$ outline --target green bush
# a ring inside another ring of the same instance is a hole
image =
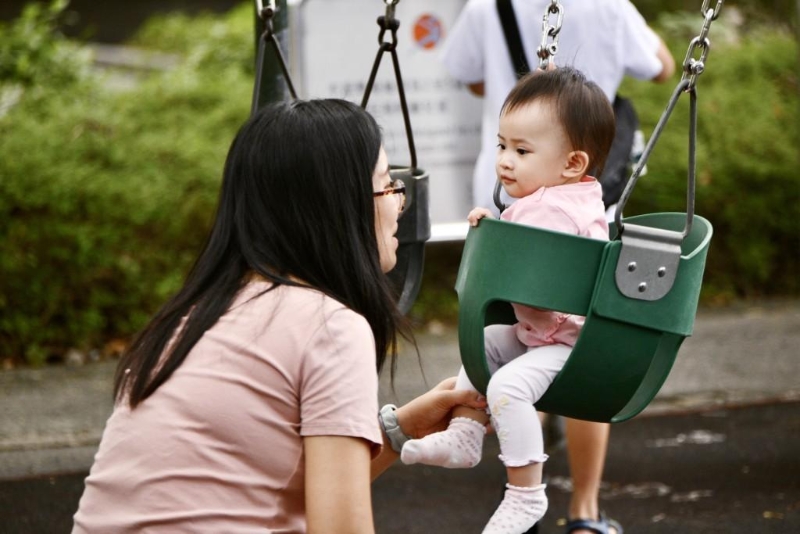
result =
[[[132,92],[116,93],[104,89],[96,79],[94,87],[67,79],[58,85],[44,84],[25,94],[0,122],[0,274],[0,356],[23,357],[36,364],[71,347],[89,349],[115,338],[130,336],[178,286],[201,245],[212,218],[224,157],[235,132],[248,113],[252,79],[236,66],[216,66],[213,73],[190,64],[167,74],[150,77]]]
[[[34,3],[25,6],[20,17],[11,23],[0,23],[0,84],[7,86],[16,85],[32,88],[44,88],[52,86],[74,85],[89,76],[89,54],[85,49],[63,37],[58,30],[62,13],[68,4],[68,0],[55,0],[49,5]]]
[[[173,71],[148,76],[133,90],[115,93],[87,69],[86,50],[52,32],[59,2],[50,10],[31,11],[0,34],[0,98],[11,103],[0,107],[0,355],[38,363],[71,347],[92,349],[114,339],[128,339],[180,284],[205,236],[213,214],[224,157],[236,129],[247,116],[252,91],[253,61],[252,5],[246,3],[226,16],[188,18],[178,14],[154,20],[132,41],[139,46],[181,54],[185,61]],[[798,161],[796,43],[789,33],[775,28],[742,34],[719,20],[712,29],[712,36],[726,34],[731,39],[716,41],[698,85],[700,107],[697,211],[715,225],[703,295],[705,302],[750,296],[798,294],[798,183],[794,173]],[[682,97],[626,210],[626,214],[683,209],[686,168],[687,97]],[[453,288],[460,246],[430,249],[422,291],[411,316],[419,320],[452,320],[457,310]],[[662,86],[627,81],[621,92],[633,98],[646,133],[652,131],[678,78]],[[699,29],[700,18],[694,13],[685,20],[665,18],[663,32],[679,61],[684,57],[689,37]],[[30,46],[28,67],[15,64],[25,43]],[[36,39],[18,37],[38,31]],[[61,53],[70,49],[69,62]]]

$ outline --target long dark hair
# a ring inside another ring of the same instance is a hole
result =
[[[508,95],[501,109],[501,115],[540,99],[552,100],[555,112],[574,150],[585,151],[589,157],[589,171],[600,177],[615,135],[615,119],[613,109],[606,96],[597,84],[587,79],[583,73],[571,66],[565,66],[547,71],[533,71],[522,77]]]
[[[115,377],[115,397],[119,403],[125,397],[132,408],[154,393],[182,363],[202,335],[224,314],[241,288],[255,272],[278,285],[307,285],[328,295],[365,317],[372,329],[377,349],[376,362],[379,372],[390,353],[393,371],[397,333],[404,325],[387,278],[381,270],[375,225],[372,178],[382,140],[380,129],[372,117],[356,105],[343,100],[327,99],[271,104],[252,116],[240,129],[231,146],[226,161],[216,217],[207,241],[180,291],[165,304],[137,336],[119,362]],[[187,320],[166,354],[162,354],[185,316]]]

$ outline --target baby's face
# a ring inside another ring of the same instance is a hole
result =
[[[567,183],[572,180],[564,175],[572,148],[549,102],[535,101],[505,113],[500,117],[496,163],[497,175],[507,193],[514,198],[520,198],[531,194],[542,187],[550,187]]]

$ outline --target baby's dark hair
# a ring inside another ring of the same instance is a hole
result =
[[[546,71],[533,71],[521,78],[506,98],[501,110],[502,115],[541,99],[546,99],[553,103],[556,115],[568,138],[573,150],[585,151],[589,157],[589,171],[600,177],[615,135],[615,119],[613,110],[607,98],[598,85],[587,79],[583,73],[574,68],[566,66]]]

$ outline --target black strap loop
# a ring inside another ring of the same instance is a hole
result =
[[[269,42],[277,59],[286,84],[292,99],[297,99],[297,95],[285,60],[274,32],[272,20],[276,10],[267,7],[260,10],[258,14],[265,24],[265,29],[259,38],[256,65],[256,69],[255,82],[251,107],[251,114],[254,114],[258,109],[267,43]]]
[[[378,41],[380,45],[374,62],[361,104],[362,108],[366,109],[380,64],[383,54],[388,51],[391,55],[404,123],[411,161],[410,166],[413,173],[417,168],[417,158],[406,97],[396,50],[397,44],[397,31],[400,25],[399,21],[392,17],[379,16],[377,22],[381,29],[379,33]],[[387,30],[391,32],[392,37],[391,42],[383,41]]]

